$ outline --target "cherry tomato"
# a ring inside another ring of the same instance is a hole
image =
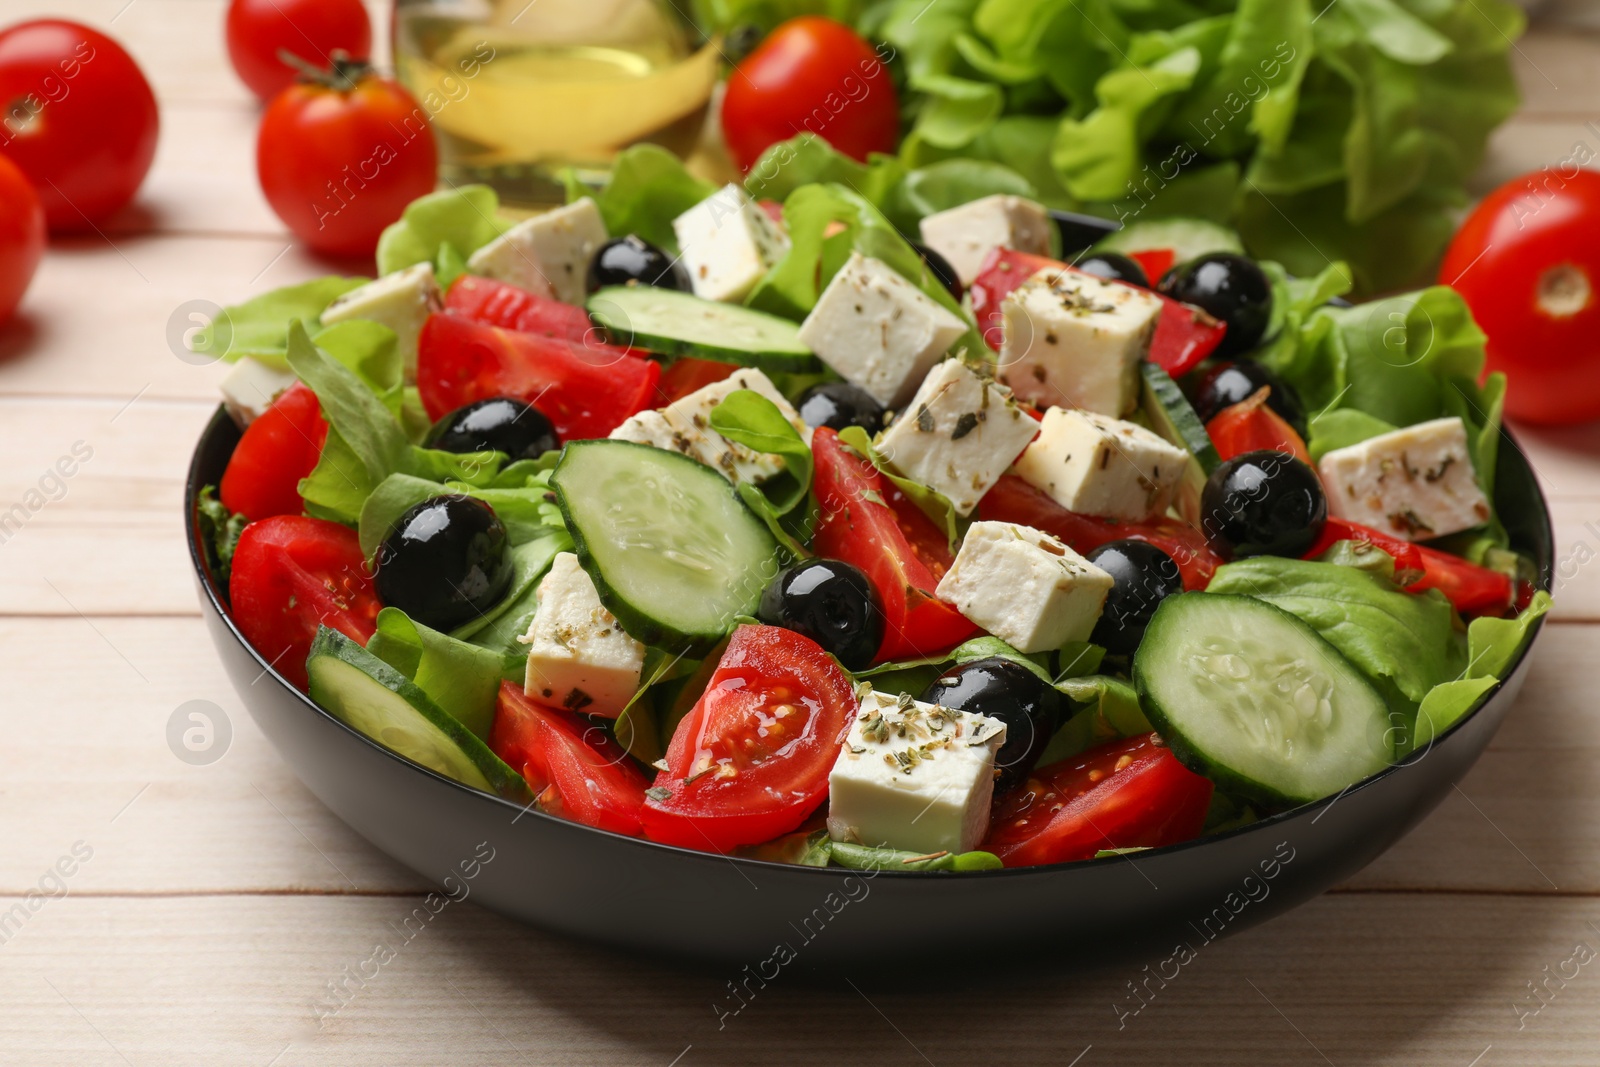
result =
[[[370,55],[372,35],[369,17],[361,0],[232,0],[226,16],[226,39],[229,57],[238,76],[257,97],[266,102],[294,83],[299,72],[280,58],[280,52],[285,50],[311,66],[328,66],[336,49],[363,61]]]
[[[827,796],[829,775],[857,703],[849,677],[819,645],[798,633],[778,627],[747,625],[737,629],[700,699],[675,730],[665,758],[667,768],[658,775],[640,817],[644,832],[653,841],[722,853],[738,846],[761,843],[797,829]]]
[[[427,414],[434,420],[473,401],[504,395],[528,402],[551,420],[561,442],[605,437],[630,416],[650,406],[661,372],[659,363],[631,356],[624,349],[592,347],[563,339],[481,325],[449,310],[430,316],[419,337],[418,385]]]
[[[0,154],[0,325],[9,319],[21,300],[43,255],[47,233],[45,215],[38,196],[22,172],[4,156]]]
[[[728,80],[722,110],[723,133],[732,158],[746,172],[768,147],[808,130],[857,161],[865,162],[870,153],[894,153],[899,135],[899,102],[889,73],[870,44],[845,25],[819,16],[804,16],[781,24],[734,71]]]
[[[1141,293],[1155,296],[1162,301],[1162,311],[1150,345],[1149,358],[1176,379],[1191,370],[1217,349],[1226,333],[1226,326],[1202,310],[1146,289],[1130,286]],[[1004,319],[1002,305],[1005,297],[1043,269],[1066,271],[1075,269],[1064,263],[1036,255],[998,247],[985,261],[978,277],[970,288],[972,309],[983,338],[995,351],[999,351],[1004,339]]]
[[[86,26],[63,20],[39,20],[18,24],[0,33],[0,148],[32,181],[52,232],[87,230],[128,203],[137,192],[153,162],[160,126],[157,102],[139,66],[114,40]]]
[[[219,485],[221,501],[231,511],[258,520],[278,515],[298,515],[305,509],[297,485],[316,468],[328,431],[315,393],[298,381],[275,400],[272,405],[250,424],[236,447]]]
[[[319,625],[326,625],[365,645],[375,631],[380,604],[355,530],[336,523],[299,515],[280,515],[246,525],[235,549],[229,583],[231,606],[238,627],[259,654],[302,691],[308,686],[305,662]]]
[[[598,333],[584,309],[495,280],[464,273],[452,284],[446,295],[445,307],[473,321],[486,325],[564,339],[576,343],[598,344]]]
[[[1051,766],[1036,769],[1022,785],[996,802],[991,831],[982,848],[999,856],[1008,868],[1090,859],[1101,849],[1164,846],[1192,839],[1202,831],[1214,784],[1184,767],[1154,733],[1103,745]]]
[[[1158,519],[1143,523],[1126,523],[1074,513],[1062,507],[1043,492],[1015,475],[1005,475],[979,503],[978,514],[979,519],[1016,523],[1049,533],[1084,555],[1107,542],[1122,539],[1142,540],[1161,548],[1178,564],[1186,591],[1205,590],[1216,568],[1224,562],[1209,548],[1202,533],[1197,529],[1169,519]]]
[[[1506,412],[1514,418],[1536,423],[1569,424],[1600,418],[1600,232],[1600,173],[1574,168],[1572,173],[1548,170],[1509,182],[1488,196],[1467,219],[1453,241],[1441,266],[1440,280],[1460,292],[1488,339],[1488,369],[1507,374]]]
[[[1312,462],[1304,441],[1291,425],[1267,405],[1271,387],[1263,387],[1246,400],[1223,409],[1206,424],[1206,430],[1222,461],[1251,451],[1270,450],[1291,454],[1311,466]]]
[[[541,810],[575,822],[630,836],[640,835],[639,815],[650,782],[604,729],[567,710],[540,705],[528,699],[521,686],[503,681],[489,741],[492,750],[523,776],[538,797]]]
[[[439,155],[427,113],[399,83],[374,75],[364,64],[337,61],[323,84],[295,84],[274,98],[263,116],[257,143],[257,171],[264,195],[281,220],[310,247],[328,255],[355,257],[371,256],[384,229],[398,219],[409,202],[435,189]]]
[[[686,357],[677,359],[664,369],[657,390],[656,406],[664,406],[709,385],[725,380],[740,368],[735,364]]]
[[[812,443],[816,467],[814,490],[822,512],[811,546],[822,557],[844,560],[865,572],[881,598],[885,619],[885,636],[876,658],[877,662],[941,653],[977,634],[979,629],[949,605],[935,598],[935,588],[951,561],[947,543],[933,523],[906,501],[898,508],[891,501],[892,487],[871,465],[840,442],[836,432],[826,427],[816,429]]]

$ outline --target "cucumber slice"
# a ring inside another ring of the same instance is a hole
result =
[[[1387,704],[1356,668],[1304,621],[1263,601],[1248,596],[1190,593],[1169,598],[1160,605],[1134,658],[1133,676],[1144,708],[1152,723],[1186,766],[1213,779],[1223,791],[1276,807],[1319,800],[1389,766],[1394,756]]]
[[[757,367],[769,372],[804,373],[820,369],[820,361],[799,338],[797,323],[738,305],[709,301],[689,294],[647,286],[602,288],[590,297],[586,306],[593,320],[606,331],[614,343],[642,348],[666,356],[685,356]]]
[[[1212,252],[1244,253],[1242,242],[1235,231],[1203,219],[1187,218],[1169,218],[1134,223],[1102,239],[1095,247],[1095,251],[1110,251],[1124,253],[1169,249],[1175,253],[1178,264]],[[1152,284],[1160,280],[1151,278]]]
[[[550,479],[582,565],[594,582],[601,601],[630,635],[646,643],[686,649],[709,646],[734,628],[737,616],[753,614],[765,586],[777,573],[778,544],[764,524],[745,506],[730,483],[714,469],[678,453],[624,441],[594,440],[569,443]]]
[[[385,747],[429,769],[467,785],[523,803],[532,802],[532,793],[520,775],[496,756],[487,745],[452,716],[438,707],[421,689],[389,665],[340,632],[322,626],[313,644],[307,662],[310,697],[331,714]]]
[[[1220,458],[1201,420],[1173,379],[1159,365],[1146,361],[1141,366],[1143,381],[1143,408],[1153,430],[1169,442],[1188,451],[1191,456],[1177,495],[1178,510],[1188,521],[1198,523],[1200,514],[1200,500],[1207,478],[1220,462]]]

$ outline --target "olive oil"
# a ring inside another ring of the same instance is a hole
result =
[[[670,0],[427,0],[398,0],[395,15],[395,56],[399,77],[429,112],[440,146],[443,177],[450,182],[483,181],[493,185],[508,202],[532,207],[564,201],[561,171],[570,166],[584,172],[602,172],[621,148],[648,140],[687,157],[697,145],[721,59],[718,41],[704,39],[678,15]]]

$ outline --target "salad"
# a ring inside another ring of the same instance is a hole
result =
[[[513,222],[482,186],[424,196],[382,238],[378,280],[331,277],[259,296],[229,311],[195,346],[233,361],[222,391],[243,432],[219,485],[203,489],[195,521],[235,624],[263,658],[332,715],[425,768],[568,821],[687,848],[809,865],[953,872],[1076,861],[1181,842],[1329,796],[1419,751],[1473,710],[1507,672],[1550,602],[1496,515],[1494,481],[1504,380],[1482,374],[1484,338],[1448,287],[1351,307],[1342,263],[1307,279],[1243,256],[1236,235],[1211,223],[1167,219],[1085,237],[1085,222],[1010,193],[939,205],[905,232],[847,183],[800,184],[778,203],[750,185],[708,186],[658,148],[628,150],[602,188],[574,184],[566,208]]]

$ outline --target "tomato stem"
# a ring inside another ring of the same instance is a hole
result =
[[[374,71],[368,61],[353,58],[348,52],[338,49],[332,51],[328,68],[320,67],[285,48],[278,51],[279,60],[298,72],[301,83],[316,84],[340,92],[349,92],[355,89],[361,80]]]

